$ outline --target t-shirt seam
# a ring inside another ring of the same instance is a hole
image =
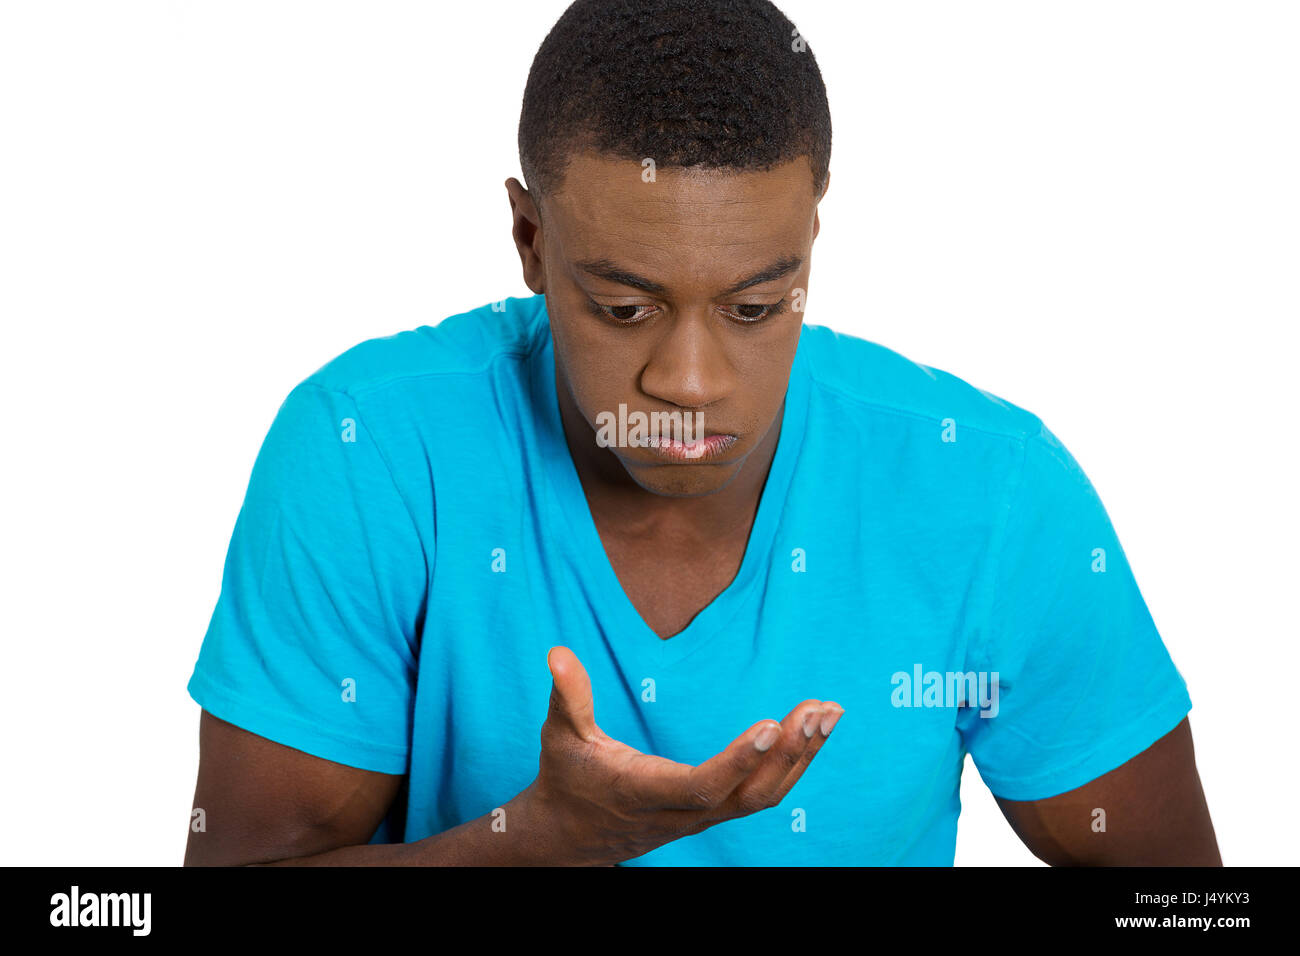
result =
[[[463,375],[468,376],[480,375],[502,358],[526,358],[532,353],[531,347],[520,351],[512,347],[496,350],[480,365],[472,368],[434,369],[403,374],[378,381],[360,384],[338,385],[328,385],[308,379],[302,383],[329,391],[346,395],[356,401],[362,394],[430,377]]]
[[[356,398],[344,391],[334,389],[314,383],[304,382],[306,386],[342,396],[349,401],[355,414],[358,427],[371,439],[376,455],[384,469],[385,473],[407,516],[416,539],[420,544],[420,549],[426,565],[426,583],[432,574],[428,550],[419,529],[419,525],[409,501],[396,480],[392,466],[376,433],[366,425]]]
[[[1134,724],[1140,724],[1172,703],[1182,703],[1187,697],[1185,686],[1172,691],[1133,720],[1125,722],[1117,731],[1090,748],[1083,754],[1072,761],[1028,776],[1007,776],[994,771],[988,773],[999,785],[1018,786],[1027,786],[1044,779],[1049,779],[1075,769],[1085,764],[1124,735],[1134,732],[1132,728]]]
[[[347,395],[355,402],[363,393],[429,377],[455,375],[479,375],[486,371],[502,358],[526,359],[535,352],[538,344],[538,313],[535,309],[534,314],[526,319],[524,327],[526,335],[522,342],[503,343],[493,348],[486,358],[479,364],[468,368],[434,369],[399,374],[376,381],[335,386],[322,384],[313,380],[316,376],[310,377],[303,383]],[[409,329],[404,331],[418,333],[421,329]],[[420,328],[436,329],[438,326],[424,326]],[[459,314],[447,318],[460,318]]]
[[[200,685],[238,706],[266,719],[281,722],[351,748],[359,748],[372,754],[409,759],[409,748],[379,744],[359,738],[347,736],[321,727],[318,722],[307,721],[264,706],[231,689],[227,684],[215,680],[205,670],[196,670],[194,677]]]
[[[993,614],[998,594],[997,581],[1006,550],[1008,529],[1025,482],[1029,442],[1027,437],[1021,441],[1019,464],[1004,491],[994,531],[990,536],[988,551],[991,558],[983,589],[985,593],[982,626],[977,633],[975,645],[971,650],[971,658],[976,662],[989,663],[988,650],[993,639]]]
[[[850,402],[893,415],[929,424],[943,420],[933,418],[918,412],[870,400],[848,391],[841,386],[828,382],[814,374],[813,381],[820,388]],[[1021,442],[1025,440],[1026,434],[1022,432],[998,430],[967,423],[960,423],[963,429],[998,438]]]

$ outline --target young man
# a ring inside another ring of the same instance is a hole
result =
[[[506,181],[525,283],[534,293],[355,347],[292,390],[265,439],[231,543],[222,589],[189,689],[203,709],[197,805],[208,827],[190,835],[186,863],[405,864],[952,864],[964,757],[969,752],[1015,830],[1038,857],[1059,864],[1219,864],[1218,850],[1192,755],[1186,687],[1160,640],[1100,500],[1068,451],[1032,413],[872,343],[802,323],[820,202],[829,184],[830,116],[816,61],[788,19],[763,0],[576,2],[547,36],[530,71],[520,126],[521,163],[529,187]],[[647,421],[670,423],[671,434],[647,437]]]

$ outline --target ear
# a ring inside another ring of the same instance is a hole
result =
[[[821,195],[817,200],[817,210],[815,210],[814,221],[813,239],[815,240],[819,232],[820,226],[818,210],[820,202],[825,196],[829,189],[830,181],[830,174],[828,170],[826,181]]]
[[[512,177],[505,181],[512,218],[512,237],[521,260],[524,282],[534,294],[545,294],[544,272],[542,255],[543,233],[541,218],[533,196],[518,180]]]

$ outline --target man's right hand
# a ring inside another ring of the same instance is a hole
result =
[[[553,682],[548,715],[542,728],[539,772],[533,783],[514,800],[516,814],[522,812],[533,846],[544,847],[545,862],[555,865],[608,865],[634,858],[671,841],[778,804],[800,778],[829,735],[843,708],[832,701],[804,700],[779,723],[768,718],[753,725],[716,756],[695,767],[642,753],[602,733],[595,721],[591,684],[584,667],[567,647],[556,646],[547,654]]]

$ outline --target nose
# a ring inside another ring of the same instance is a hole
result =
[[[738,376],[726,353],[720,330],[713,327],[710,310],[680,310],[666,326],[663,336],[653,347],[653,351],[641,375],[641,387],[647,395],[682,408],[701,408],[715,403],[728,396],[736,387]]]

